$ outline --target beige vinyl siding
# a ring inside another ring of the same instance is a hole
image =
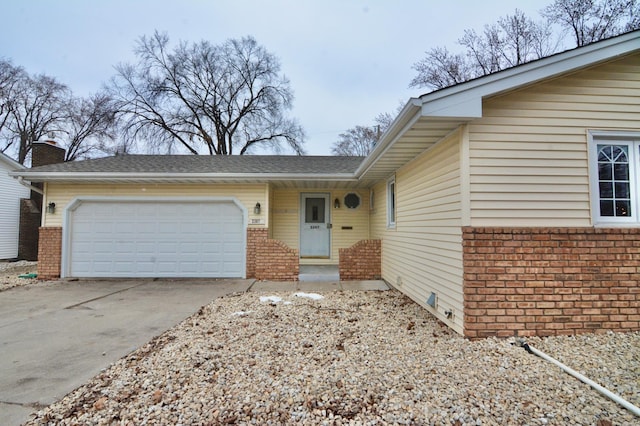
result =
[[[339,198],[341,207],[337,209],[332,208],[331,217],[333,226],[332,233],[332,245],[331,258],[337,264],[339,260],[339,248],[346,248],[351,246],[361,240],[370,238],[369,227],[369,189],[359,189],[357,190],[348,190],[332,191],[330,201],[333,207],[334,198]],[[355,209],[349,209],[344,206],[344,197],[349,193],[357,193],[360,197],[360,206]],[[342,229],[342,227],[350,227],[353,229]]]
[[[385,234],[387,221],[386,213],[387,206],[386,181],[381,181],[374,186],[372,190],[374,195],[374,204],[370,214],[370,234],[372,239],[383,239]]]
[[[640,130],[640,54],[626,58],[484,101],[482,118],[469,125],[470,155],[470,192],[471,226],[590,226],[592,222],[590,212],[587,134],[589,130]]]
[[[53,183],[49,182],[47,186],[45,205],[50,202],[56,202],[56,211],[54,215],[46,213],[43,219],[43,226],[62,226],[63,213],[67,205],[74,199],[80,197],[138,197],[142,198],[147,197],[236,197],[247,210],[249,223],[254,219],[262,221],[262,225],[248,225],[251,226],[264,227],[268,220],[268,186],[264,184],[234,185],[206,184],[72,184]],[[254,206],[259,201],[262,207],[260,215],[254,215]]]
[[[410,163],[397,171],[395,176],[397,204],[396,229],[386,229],[386,182],[381,182],[374,187],[376,205],[371,218],[373,238],[382,238],[382,273],[384,279],[429,310],[459,333],[463,333],[462,246],[461,223],[460,132],[456,132]],[[435,310],[427,306],[426,301],[432,291],[438,295],[438,304]],[[444,311],[451,308],[455,311],[452,320],[445,319]]]
[[[272,211],[272,227],[271,231],[272,238],[283,242],[288,246],[295,249],[299,248],[299,220],[300,215],[299,208],[299,201],[300,195],[297,190],[281,190],[273,189],[273,201],[271,205]]]
[[[331,233],[331,252],[330,259],[301,259],[302,264],[337,264],[339,260],[339,249],[349,247],[359,241],[369,238],[369,191],[365,189],[361,190],[305,190],[297,189],[293,190],[273,190],[272,213],[271,219],[273,224],[271,232],[272,238],[282,241],[290,247],[299,249],[300,227],[300,205],[301,193],[309,193],[330,194],[330,216],[333,227]],[[344,205],[344,196],[352,191],[360,195],[361,201],[360,206],[355,209],[347,209]],[[337,209],[332,208],[335,198],[339,198],[341,207]],[[352,229],[342,229],[342,227],[352,227]]]

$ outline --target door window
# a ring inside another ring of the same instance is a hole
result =
[[[306,198],[305,213],[305,223],[325,223],[325,198]]]

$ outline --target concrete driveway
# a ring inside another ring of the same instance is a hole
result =
[[[0,293],[0,417],[3,425],[17,425],[27,420],[30,413],[59,399],[87,381],[109,365],[192,314],[215,298],[248,289],[254,280],[85,280],[14,288]]]

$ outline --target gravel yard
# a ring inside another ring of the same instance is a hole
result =
[[[37,262],[23,261],[18,261],[16,262],[0,262],[0,292],[14,287],[36,283],[38,279],[33,279],[19,278],[19,274],[36,273],[37,267]]]
[[[332,292],[317,300],[312,294],[277,293],[281,299],[264,300],[265,294],[251,292],[218,299],[181,324],[130,354],[60,401],[38,412],[28,424],[261,424],[389,424],[518,425],[569,424],[602,426],[640,424],[639,418],[547,362],[512,344],[514,340],[489,339],[471,342],[453,333],[416,304],[395,290],[383,292]],[[640,406],[640,333],[608,334],[528,340],[529,344],[564,362],[634,404]]]

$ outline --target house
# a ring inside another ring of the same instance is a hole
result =
[[[640,171],[640,31],[635,31],[411,99],[367,158],[262,156],[221,158],[169,156],[124,156],[53,165],[12,173],[45,184],[45,205],[56,204],[42,219],[39,273],[44,276],[238,276],[286,280],[296,279],[299,264],[339,264],[342,279],[368,279],[378,275],[437,316],[445,324],[467,337],[568,334],[607,330],[640,330],[640,187],[636,186]]]
[[[18,258],[20,212],[21,198],[29,198],[30,190],[8,175],[8,173],[16,169],[23,169],[26,167],[0,152],[0,259],[14,259]]]
[[[41,183],[32,183],[21,179],[17,180],[10,177],[9,173],[16,171],[25,171],[26,167],[0,152],[0,259],[18,259],[35,261],[38,257],[39,228],[42,220],[42,198],[43,192]],[[65,151],[54,140],[44,139],[33,143],[31,151],[31,167],[37,167],[64,161]]]

